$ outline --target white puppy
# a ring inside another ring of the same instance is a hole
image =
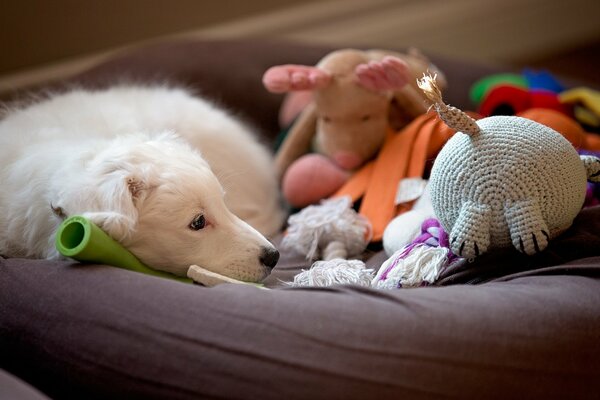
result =
[[[205,100],[193,97],[184,90],[161,87],[132,87],[122,86],[100,91],[77,90],[56,96],[22,109],[10,110],[0,124],[0,254],[13,257],[58,258],[53,237],[63,217],[80,214],[89,218],[149,266],[184,276],[191,263],[240,280],[257,281],[265,277],[278,260],[278,252],[261,234],[271,235],[281,227],[284,216],[280,203],[269,152],[259,144],[247,127]]]

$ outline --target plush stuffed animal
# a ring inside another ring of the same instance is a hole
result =
[[[276,159],[276,167],[282,179],[282,190],[289,203],[297,207],[309,205],[329,196],[342,186],[353,172],[378,153],[390,129],[396,130],[427,111],[422,94],[415,84],[416,78],[426,71],[437,72],[442,86],[444,82],[440,72],[422,55],[415,50],[403,54],[381,50],[362,51],[347,49],[333,52],[324,57],[316,66],[286,65],[272,67],[264,74],[263,81],[267,90],[277,93],[312,90],[312,100],[297,119],[278,152]],[[307,154],[313,145],[317,154]]]
[[[492,248],[512,245],[521,252],[532,255],[545,249],[549,241],[568,228],[583,205],[586,192],[586,180],[600,181],[600,159],[588,156],[580,156],[570,143],[560,134],[549,127],[524,118],[512,116],[495,116],[476,121],[461,111],[443,103],[440,92],[431,76],[426,76],[418,82],[442,120],[457,131],[441,150],[432,168],[430,179],[430,193],[435,213],[445,230],[450,233],[450,242],[453,253],[462,257],[473,258]]]

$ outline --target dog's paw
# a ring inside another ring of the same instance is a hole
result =
[[[114,212],[88,212],[81,215],[88,219],[99,227],[110,236],[117,241],[121,242],[129,237],[134,232],[136,221],[125,215]]]

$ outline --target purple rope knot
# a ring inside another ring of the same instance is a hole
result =
[[[450,248],[449,236],[443,228],[438,220],[434,218],[428,218],[421,224],[421,234],[418,236],[408,245],[402,251],[385,270],[380,279],[383,280],[387,279],[387,275],[397,266],[400,261],[408,256],[414,248],[421,246]],[[448,257],[448,264],[454,261],[458,257],[449,250]]]
[[[449,237],[437,219],[433,218],[429,218],[424,221],[421,226],[421,234],[415,238],[409,246],[413,246],[417,244],[424,244],[431,247],[444,247],[449,248]]]

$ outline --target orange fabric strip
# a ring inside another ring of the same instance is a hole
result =
[[[435,157],[441,148],[454,132],[443,123],[434,112],[430,112],[417,118],[399,132],[395,133],[390,130],[377,158],[367,164],[351,177],[332,197],[338,197],[348,195],[355,201],[363,197],[360,209],[361,214],[369,219],[373,228],[373,241],[381,241],[385,228],[392,218],[412,208],[412,202],[395,206],[395,200],[399,182],[404,178],[422,176],[428,159]]]
[[[330,197],[335,197],[350,196],[353,202],[354,202],[364,195],[369,182],[371,179],[374,166],[374,161],[371,161],[362,167],[359,171],[352,175],[350,179],[335,193]]]
[[[409,125],[386,141],[376,160],[371,179],[367,187],[359,212],[371,222],[373,229],[373,241],[378,241],[382,238],[384,229],[395,215],[395,198],[398,184],[406,175],[410,161],[414,142],[422,127],[429,119],[428,113],[417,118]]]

